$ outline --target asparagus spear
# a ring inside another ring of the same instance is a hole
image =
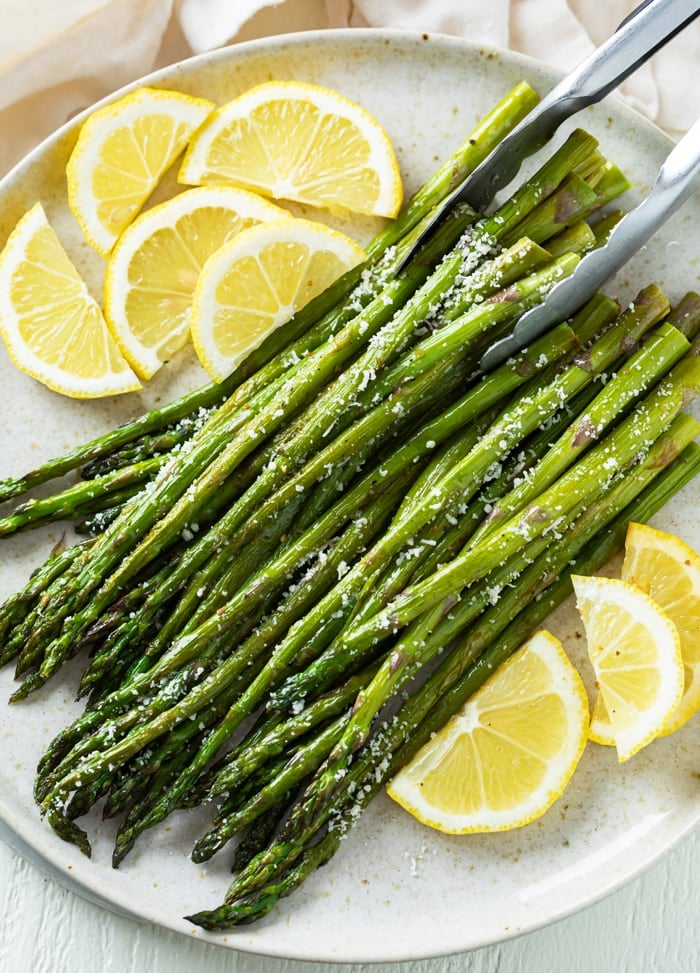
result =
[[[502,462],[515,445],[590,383],[595,375],[605,371],[634,338],[653,325],[667,310],[666,300],[658,289],[648,288],[640,295],[640,299],[623,313],[612,327],[587,350],[585,362],[572,364],[548,383],[540,385],[536,378],[499,417],[475,447],[441,479],[419,503],[405,503],[389,528],[353,569],[353,574],[359,578],[369,576],[414,539],[417,531],[433,520],[438,510],[454,501],[466,502],[474,495],[494,464]],[[406,597],[405,592],[374,617],[341,636],[331,648],[306,671],[294,675],[274,696],[275,705],[285,707],[301,704],[311,686],[329,686],[338,673],[356,662],[366,650],[393,628],[393,621],[386,621],[397,600]],[[681,344],[687,344],[682,336],[677,335]],[[594,480],[588,485],[595,490]]]
[[[402,685],[430,657],[425,648],[425,635],[434,628],[444,613],[450,610],[463,587],[485,575],[503,561],[508,563],[521,551],[525,543],[541,537],[576,514],[577,508],[607,489],[605,480],[601,480],[600,469],[610,471],[623,469],[659,435],[682,406],[686,388],[692,393],[700,391],[700,368],[694,356],[677,366],[669,381],[661,384],[647,398],[635,414],[581,459],[551,487],[525,508],[522,517],[513,518],[500,530],[486,536],[479,546],[468,546],[466,551],[430,579],[408,589],[384,610],[396,628],[420,617],[424,619],[421,625],[418,620],[389,656],[369,686],[359,695],[352,718],[341,739],[329,756],[327,770],[315,783],[315,792],[305,812],[307,819],[311,817],[337,785],[338,774],[344,772],[351,754],[362,744],[369,734],[372,719],[398,686]],[[675,399],[675,408],[655,418],[658,424],[647,432],[642,414],[659,410],[666,397]],[[470,579],[459,587],[443,588],[443,598],[432,597],[443,575],[455,578],[458,570],[462,570],[460,577]],[[380,612],[374,621],[365,622],[357,630],[360,639],[365,639],[369,629],[377,635],[376,620],[385,614]],[[400,625],[396,624],[396,605],[411,603],[411,612],[402,612]],[[572,484],[588,478],[585,492],[577,492]],[[347,645],[359,637],[350,632],[342,638]],[[424,596],[419,608],[415,592]],[[620,444],[634,437],[625,450]]]
[[[401,627],[428,607],[446,598],[452,597],[467,584],[487,573],[491,566],[519,548],[523,542],[555,527],[591,486],[600,480],[600,470],[611,471],[630,463],[641,448],[645,448],[700,390],[700,362],[695,348],[674,368],[669,377],[643,399],[634,413],[589,452],[522,512],[487,538],[477,550],[468,552],[413,589],[409,588],[384,610],[356,631],[351,638],[353,643],[369,641],[390,629]]]
[[[26,618],[27,612],[44,596],[51,583],[63,574],[82,553],[82,545],[74,545],[52,553],[45,563],[34,572],[27,585],[20,591],[8,598],[0,608],[0,643],[4,643],[6,635],[14,626],[18,625]],[[14,649],[8,650],[6,645],[0,655],[0,664],[4,664],[14,656]],[[93,542],[89,540],[82,543],[88,545]]]
[[[154,739],[191,713],[195,713],[221,691],[241,672],[245,672],[260,654],[269,650],[276,639],[302,611],[308,607],[337,575],[339,566],[347,559],[352,560],[367,542],[382,526],[403,486],[403,482],[399,477],[367,507],[363,516],[353,522],[338,543],[319,560],[315,569],[300,583],[291,589],[288,596],[249,639],[239,652],[227,658],[215,672],[201,681],[197,692],[174,706],[169,683],[153,698],[148,712],[142,701],[144,691],[159,684],[171,671],[176,673],[176,692],[180,669],[194,659],[199,669],[204,658],[198,650],[182,652],[176,661],[167,656],[150,670],[135,678],[105,700],[94,710],[85,714],[55,740],[42,759],[39,770],[43,781],[37,795],[40,800],[53,783],[75,767],[80,759],[92,753],[96,763],[102,753],[113,753],[107,762],[116,769],[120,761],[113,759],[115,745],[130,751],[125,758],[132,756],[146,743],[145,736],[152,733]],[[122,742],[118,738],[136,726],[134,733]],[[147,716],[153,717],[153,725],[148,729]],[[210,641],[208,652],[216,652]],[[99,727],[97,734],[89,732]]]
[[[65,579],[62,596],[35,635],[36,640],[49,640],[41,668],[25,680],[23,692],[17,698],[38,687],[62,664],[72,645],[136,573],[177,539],[197,518],[202,503],[214,494],[219,485],[254,448],[300,406],[307,403],[340,365],[366,344],[374,328],[378,329],[389,314],[390,306],[378,301],[374,317],[366,314],[360,319],[354,319],[330,342],[313,352],[299,364],[294,373],[259,411],[242,422],[237,411],[205,426],[190,442],[188,449],[177,454],[162,468],[151,489],[136,497],[91,548],[87,557],[77,562],[72,577]],[[398,281],[411,291],[428,273],[423,257],[403,272]],[[445,234],[431,243],[435,255],[443,251],[446,239],[460,230],[459,221],[452,221],[445,226]]]
[[[580,219],[553,237],[547,240],[547,249],[554,256],[573,251],[580,254],[584,254],[595,247],[597,242],[593,229],[585,220]]]
[[[700,329],[700,294],[691,291],[686,293],[676,306],[669,313],[668,321],[680,330],[687,338],[694,339]]]
[[[566,429],[537,466],[504,498],[493,506],[486,520],[470,540],[470,546],[475,546],[487,534],[493,531],[500,521],[512,517],[546,488],[587,448],[600,437],[619,416],[627,412],[642,395],[685,354],[689,346],[687,339],[672,325],[662,324],[652,334],[637,353],[611,378],[585,411]]]
[[[130,756],[141,746],[160,732],[163,725],[162,718],[158,717],[151,726],[141,726],[129,735],[129,739],[108,748],[107,753],[101,755],[100,760],[106,759],[108,763],[118,763],[126,757]],[[192,775],[199,771],[207,759],[207,754],[213,755],[218,747],[238,724],[227,718],[221,730],[214,737],[215,745],[200,752],[192,768],[188,770],[188,778],[193,779]],[[168,720],[181,719],[183,713],[194,712],[193,706],[199,705],[199,697],[196,691],[187,701],[179,704],[167,713]],[[73,777],[77,772],[81,777],[89,775],[92,780],[100,774],[98,767],[99,761],[92,759],[79,765],[80,769],[73,771]],[[149,816],[148,824],[153,823],[153,818],[158,819],[171,801],[177,801],[179,786],[167,795],[165,805],[160,801],[154,814]],[[56,803],[60,790],[66,786],[65,781],[71,779],[70,772],[62,783],[58,783],[46,801]],[[173,723],[166,723],[166,728]],[[127,727],[132,724],[127,721]],[[238,713],[242,714],[239,707]],[[240,722],[240,714],[237,721]],[[273,661],[273,672],[275,666]],[[269,681],[269,676],[265,678]]]
[[[316,848],[324,848],[321,860],[326,860],[336,849],[342,836],[374,794],[462,704],[479,683],[545,619],[552,609],[570,594],[570,573],[592,573],[622,546],[627,525],[630,519],[647,519],[700,470],[700,448],[687,447],[680,461],[673,462],[679,448],[697,433],[696,421],[681,416],[651,450],[646,459],[624,477],[599,506],[592,507],[557,544],[557,555],[545,554],[526,570],[521,580],[468,634],[465,642],[447,658],[414,696],[404,703],[396,718],[383,728],[374,747],[364,747],[343,779],[344,789],[306,830],[296,834],[288,823],[278,839],[251,861],[235,880],[223,906],[187,918],[209,929],[229,928],[267,914],[282,895],[297,887],[317,864]],[[318,844],[309,843],[329,819],[334,826]],[[546,588],[544,596],[534,597],[538,588]],[[606,532],[598,532],[615,516]]]
[[[80,482],[60,493],[46,498],[31,500],[16,508],[7,516],[0,519],[0,537],[5,537],[22,530],[57,519],[67,519],[90,509],[90,505],[111,493],[134,486],[139,486],[151,478],[163,464],[162,457],[154,457],[142,461],[135,465],[90,481]]]
[[[313,344],[314,338],[309,336],[309,326],[346,299],[354,287],[361,284],[355,299],[362,304],[368,266],[360,266],[351,271],[304,309],[288,325],[274,333],[222,384],[211,383],[98,438],[87,444],[44,464],[36,470],[17,480],[8,480],[0,485],[0,501],[16,496],[35,486],[65,474],[144,435],[166,427],[196,413],[220,404],[247,379],[257,373],[257,387],[263,387],[284,372],[286,352],[291,348],[301,358]],[[538,100],[536,93],[526,83],[520,83],[502,99],[436,172],[413,196],[397,219],[382,229],[366,248],[369,261],[374,264],[386,251],[395,246],[448,194],[452,187],[473,171],[498,143],[531,109]]]

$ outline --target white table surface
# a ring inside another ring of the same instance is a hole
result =
[[[427,961],[384,965],[376,969],[414,973],[644,973],[693,973],[700,969],[700,835],[696,832],[640,877],[606,899],[561,922],[507,942],[465,954]],[[317,973],[320,965],[260,957],[207,945],[147,924],[141,924],[103,910],[64,889],[5,845],[0,845],[0,973],[167,973]],[[334,968],[345,970],[372,970],[372,966],[340,965]]]

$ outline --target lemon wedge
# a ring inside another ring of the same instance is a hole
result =
[[[118,237],[137,214],[165,171],[182,151],[193,133],[204,121],[214,106],[212,102],[173,91],[142,87],[94,111],[83,124],[67,165],[68,202],[88,241],[103,257],[109,253]]]
[[[601,724],[607,712],[619,760],[626,761],[655,738],[664,727],[683,695],[684,673],[679,634],[674,624],[652,599],[636,587],[619,579],[573,576],[573,581],[579,611],[586,631],[588,651],[604,706],[594,710],[594,718]],[[601,726],[593,726],[597,737],[605,736]]]
[[[188,340],[193,293],[200,273],[207,259],[238,232],[259,222],[288,217],[283,210],[257,195],[228,186],[210,186],[187,190],[159,205],[146,210],[127,228],[115,246],[107,265],[105,281],[105,314],[108,325],[124,355],[142,380],[149,378]]]
[[[364,251],[348,237],[321,224],[301,219],[286,219],[262,223],[242,231],[211,256],[202,269],[194,294],[191,323],[192,337],[197,354],[203,366],[215,380],[220,381],[273,331],[284,323],[341,275],[364,259]]]
[[[376,118],[360,106],[335,92],[319,86],[300,82],[274,81],[253,88],[215,111],[191,141],[178,176],[180,182],[191,185],[226,181],[276,199],[286,199],[334,210],[390,217],[397,215],[403,196],[399,167],[389,136]]]
[[[21,219],[11,234],[0,257],[0,329],[11,358],[17,367],[53,390],[77,398],[92,398],[127,392],[140,388],[140,383],[119,350],[106,325],[102,312],[64,250],[41,205],[37,203]]]
[[[582,681],[557,639],[547,631],[540,631],[499,667],[448,722],[389,783],[387,793],[425,825],[453,834],[503,831],[528,824],[542,815],[565,790],[585,747],[588,725],[588,701]]]
[[[628,528],[621,577],[646,593],[659,605],[674,624],[679,633],[684,672],[684,688],[682,698],[662,730],[662,735],[675,731],[700,710],[700,557],[683,541],[674,535],[643,524],[631,523]]]

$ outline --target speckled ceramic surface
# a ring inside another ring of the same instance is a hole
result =
[[[496,942],[536,928],[590,904],[634,876],[692,830],[700,818],[700,785],[697,718],[674,736],[657,742],[621,768],[611,750],[589,745],[564,797],[538,822],[507,835],[447,837],[425,829],[382,797],[375,801],[334,859],[262,922],[225,935],[209,935],[181,920],[185,913],[219,904],[230,875],[225,854],[205,868],[191,864],[187,852],[202,823],[196,812],[180,813],[144,838],[119,871],[110,869],[110,827],[89,821],[94,850],[91,862],[57,839],[40,820],[31,797],[32,769],[48,741],[79,709],[71,700],[75,683],[68,672],[47,691],[11,708],[0,704],[0,834],[66,884],[109,907],[224,946],[282,957],[350,962],[399,960],[444,955]],[[455,39],[373,31],[340,31],[266,39],[198,58],[154,75],[148,81],[222,101],[266,79],[298,79],[328,85],[357,100],[379,117],[395,142],[408,192],[417,187],[487,110],[522,77],[544,93],[556,80],[554,73],[525,58],[475,47]],[[186,388],[202,384],[204,374],[187,354],[161,372],[145,393],[104,403],[81,403],[58,397],[16,371],[0,348],[0,478],[18,473]],[[0,185],[0,246],[24,210],[39,199],[98,298],[102,265],[81,238],[66,205],[63,167],[76,135],[75,122],[37,150]],[[653,280],[665,288],[672,302],[698,283],[700,254],[700,200],[691,201],[608,290],[628,301],[638,287]],[[629,202],[646,190],[670,145],[664,136],[634,113],[611,101],[577,119],[601,139],[601,148],[620,165],[636,185]],[[0,596],[18,588],[62,534],[61,526],[3,541],[0,550]],[[675,499],[655,521],[700,547],[697,486]],[[570,606],[552,616],[550,626],[583,667],[582,640]],[[6,699],[12,687],[11,671],[0,672],[0,694]],[[373,227],[354,225],[351,232],[363,239]]]

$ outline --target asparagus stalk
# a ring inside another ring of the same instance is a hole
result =
[[[592,228],[585,220],[580,219],[553,237],[547,240],[547,248],[553,257],[571,251],[583,254],[596,247],[597,240]]]
[[[164,646],[176,635],[189,616],[191,607],[200,603],[197,593],[219,579],[226,565],[274,519],[279,519],[279,511],[300,500],[299,494],[306,493],[319,480],[342,463],[360,466],[374,453],[393,428],[406,421],[414,411],[426,408],[435,394],[448,393],[450,386],[445,375],[441,384],[426,374],[425,380],[412,383],[407,389],[395,388],[391,396],[364,416],[342,436],[334,440],[305,465],[297,476],[290,476],[286,455],[273,461],[238,502],[232,505],[222,519],[206,534],[191,547],[165,585],[161,586],[150,600],[146,610],[151,615],[185,583],[197,569],[174,614],[158,637],[159,645]],[[500,285],[508,285],[547,256],[537,246],[526,244],[513,248],[491,263],[486,273],[467,290],[473,297],[486,296]],[[365,374],[375,366],[370,362],[359,365],[343,382],[348,390],[359,374]],[[322,401],[317,411],[324,426],[328,426],[330,406],[326,408]],[[265,500],[271,486],[282,475],[286,477],[283,486]],[[345,401],[349,391],[339,391],[335,382],[330,390],[338,401]],[[196,614],[201,620],[209,608],[206,604],[200,604]],[[309,434],[310,421],[305,412],[305,436]],[[284,533],[287,528],[281,525],[278,534]],[[297,452],[299,443],[292,443]],[[457,372],[454,381],[461,379]]]
[[[202,504],[215,493],[221,482],[272,432],[281,425],[283,418],[309,402],[334,371],[352,356],[387,319],[391,305],[377,301],[375,315],[353,320],[330,342],[313,352],[298,365],[296,371],[264,405],[241,425],[235,410],[231,419],[223,418],[206,424],[190,443],[188,449],[177,454],[162,468],[151,489],[137,496],[98,540],[62,590],[62,596],[36,635],[36,639],[49,640],[41,668],[25,681],[25,693],[37,688],[60,667],[72,645],[133,577],[186,531],[197,519]],[[408,267],[397,280],[411,291],[429,272],[422,260]],[[445,240],[461,229],[457,220],[445,225],[445,235],[430,242],[435,255],[444,249]]]
[[[178,702],[172,698],[170,683],[166,683],[146,708],[141,700],[145,689],[158,686],[162,679],[171,672],[176,672],[175,692],[181,680],[177,672],[194,658],[198,670],[202,668],[202,652],[190,649],[174,662],[172,656],[166,657],[150,670],[135,678],[109,697],[93,711],[85,714],[55,740],[41,761],[40,772],[43,782],[37,794],[39,800],[62,775],[81,772],[75,770],[82,758],[95,765],[107,754],[106,764],[115,769],[149,742],[199,710],[221,692],[237,676],[248,669],[260,654],[271,648],[275,640],[301,612],[307,609],[337,574],[339,566],[347,559],[352,560],[363,546],[382,526],[403,486],[400,477],[366,509],[365,515],[351,524],[342,539],[319,561],[316,570],[290,591],[289,596],[236,653],[230,656],[211,674],[201,680],[193,693]],[[214,655],[216,648],[210,640],[208,651]],[[89,732],[98,727],[97,734]]]
[[[286,326],[273,334],[222,384],[211,383],[131,422],[43,465],[20,479],[6,481],[0,485],[0,501],[16,496],[35,486],[61,476],[142,436],[169,426],[200,410],[217,406],[250,377],[257,373],[257,387],[261,388],[279,376],[285,369],[286,352],[291,347],[300,358],[313,346],[314,337],[309,337],[309,326],[346,299],[354,287],[361,286],[355,300],[361,301],[367,270],[366,264],[352,270],[305,308]],[[473,171],[502,139],[531,109],[538,100],[536,93],[525,83],[520,83],[493,108],[436,172],[413,196],[397,219],[382,229],[366,248],[370,265],[375,263],[391,248],[396,246],[450,192],[451,188]]]
[[[144,460],[137,464],[93,480],[80,482],[62,492],[46,498],[30,500],[14,510],[7,516],[0,519],[0,538],[55,520],[72,518],[94,509],[94,504],[115,492],[141,485],[152,478],[165,461],[159,456]]]
[[[563,403],[577,394],[616,360],[632,340],[654,324],[667,310],[666,300],[658,289],[649,288],[587,352],[585,362],[572,364],[548,383],[540,385],[536,378],[501,415],[473,449],[442,478],[419,503],[405,503],[389,528],[353,569],[354,576],[368,577],[414,539],[418,531],[431,522],[442,507],[456,501],[464,503],[472,498],[494,464],[502,462],[511,450],[548,417],[555,415]],[[311,686],[329,686],[339,672],[356,663],[370,647],[393,628],[393,621],[385,621],[397,600],[406,597],[405,592],[375,616],[340,637],[332,647],[307,670],[290,677],[286,684],[274,694],[274,704],[285,708],[302,703]],[[594,481],[588,484],[595,490]]]
[[[671,311],[667,321],[672,324],[690,339],[694,339],[700,330],[700,294],[690,290]]]
[[[606,242],[614,226],[621,220],[624,215],[624,210],[616,210],[602,217],[592,224],[592,228],[596,242],[596,246],[601,246]]]
[[[182,792],[181,788],[189,785],[209,758],[230,734],[245,713],[239,705],[232,710],[237,716],[237,722],[228,716],[221,728],[214,736],[212,746],[204,748],[197,757],[182,783],[168,793],[165,799],[158,804],[145,824],[149,825],[162,818],[163,814],[174,807]],[[118,743],[108,749],[106,758],[109,763],[118,763],[132,754],[149,739],[161,732],[163,724],[161,717],[157,717],[150,726],[141,726],[129,735],[129,740]],[[179,704],[168,711],[168,719],[180,719],[185,712],[194,712],[193,706],[198,705],[198,692],[196,689],[187,701]],[[80,769],[72,771],[74,776],[77,772],[82,777],[89,775],[91,780],[99,776],[98,761],[92,759],[79,765]],[[57,784],[52,793],[46,800],[52,799],[55,805],[61,787],[65,787],[65,782]],[[216,683],[220,676],[212,677],[212,685]],[[271,672],[275,671],[274,656]],[[71,780],[71,774],[68,774],[67,780]],[[266,676],[268,684],[271,676]]]
[[[598,440],[618,417],[628,412],[635,402],[688,351],[689,341],[672,325],[662,324],[651,335],[636,354],[611,378],[585,411],[563,433],[535,468],[505,497],[494,505],[485,521],[470,540],[470,546],[475,546],[487,534],[492,532],[500,522],[513,516],[551,484],[593,443]]]
[[[341,823],[325,835],[320,841],[305,849],[299,861],[280,876],[262,888],[213,910],[205,911],[188,917],[191,921],[210,930],[225,929],[252,922],[268,914],[280,899],[297,889],[313,871],[329,860],[338,848],[346,832],[361,811],[399,768],[409,761],[427,740],[462,703],[454,702],[435,716],[425,720],[390,761],[386,769],[373,767],[364,762],[361,769],[367,773],[363,780],[357,771],[352,778],[360,780],[351,797],[339,802],[334,812]],[[682,458],[655,484],[640,496],[638,510],[625,512],[602,536],[591,541],[571,567],[549,586],[543,596],[521,612],[501,635],[498,645],[494,644],[492,656],[482,669],[487,675],[500,662],[496,655],[504,658],[518,647],[570,593],[570,574],[592,574],[622,547],[629,519],[647,520],[676,492],[700,470],[700,449],[689,446]],[[408,715],[400,723],[407,733],[411,733]],[[455,699],[463,699],[463,693],[458,693]]]
[[[9,631],[26,619],[27,613],[37,602],[44,598],[47,590],[53,581],[62,575],[82,553],[82,545],[74,545],[61,550],[54,551],[44,564],[35,571],[26,586],[6,600],[0,608],[0,643],[5,643],[5,647],[0,654],[0,664],[4,664],[14,656],[14,649],[8,649],[4,639]],[[89,540],[82,543],[88,545],[93,542]]]
[[[691,350],[662,383],[643,399],[633,414],[612,431],[522,512],[485,539],[482,545],[458,558],[413,589],[409,588],[384,610],[358,629],[347,640],[353,644],[369,642],[390,630],[402,627],[423,611],[441,601],[452,598],[467,585],[487,573],[491,567],[518,550],[526,540],[530,540],[547,530],[555,529],[574,505],[599,483],[601,470],[611,473],[630,464],[641,449],[646,449],[688,402],[692,401],[700,390],[700,364],[696,350]]]
[[[448,657],[422,687],[401,707],[396,719],[387,723],[373,748],[364,748],[343,779],[345,786],[320,819],[295,836],[291,825],[286,825],[279,839],[250,862],[233,883],[223,906],[187,918],[209,929],[229,928],[266,914],[279,899],[278,888],[291,892],[316,866],[315,849],[324,848],[323,861],[333,853],[345,831],[377,791],[463,703],[480,682],[527,637],[570,592],[570,574],[595,572],[621,545],[630,519],[647,519],[700,470],[700,449],[694,445],[686,448],[680,461],[673,462],[683,442],[688,442],[697,432],[697,422],[680,416],[638,467],[628,473],[600,504],[591,508],[557,544],[557,555],[545,554],[528,568],[517,587],[511,589],[491,611],[484,614],[476,629],[471,629],[464,643]],[[310,847],[309,842],[330,818],[335,825],[321,841]],[[602,526],[616,516],[607,531],[600,533]],[[539,589],[546,589],[544,596],[534,597]],[[302,855],[300,864],[292,865]]]

